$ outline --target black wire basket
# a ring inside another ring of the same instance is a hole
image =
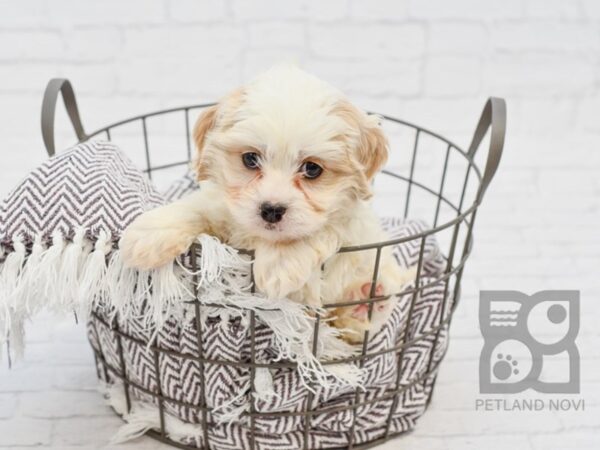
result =
[[[207,404],[203,374],[206,365],[228,365],[232,362],[206,357],[201,338],[193,352],[179,352],[150,343],[131,332],[120,320],[109,321],[97,311],[93,311],[88,326],[99,378],[106,383],[122,383],[127,411],[136,397],[143,397],[156,405],[159,418],[157,429],[148,430],[146,435],[183,449],[248,448],[254,449],[275,448],[257,425],[258,421],[282,416],[298,418],[300,424],[294,442],[288,442],[286,448],[370,448],[410,429],[415,424],[412,419],[397,427],[396,408],[412,386],[423,386],[424,402],[421,414],[430,403],[439,365],[447,348],[447,332],[460,295],[462,275],[473,245],[473,229],[478,208],[498,167],[503,149],[506,123],[506,108],[503,99],[490,98],[486,103],[467,151],[445,138],[415,124],[384,115],[384,126],[391,127],[391,166],[394,160],[395,138],[408,148],[406,163],[382,171],[375,182],[376,189],[380,179],[389,180],[381,185],[390,189],[404,219],[418,209],[418,216],[432,221],[428,230],[384,242],[342,248],[339,252],[374,251],[376,255],[372,281],[376,286],[380,253],[384,247],[410,243],[418,250],[415,285],[401,294],[410,298],[406,321],[407,330],[415,317],[414,306],[422,292],[437,286],[443,288],[437,323],[426,332],[415,336],[405,332],[399,335],[397,344],[375,354],[369,352],[366,335],[359,354],[340,360],[323,362],[323,364],[352,363],[362,367],[368,360],[384,353],[394,355],[398,374],[394,382],[373,399],[357,388],[349,403],[335,406],[315,404],[313,393],[308,390],[303,409],[271,413],[258,411],[252,399],[242,427],[248,439],[244,441],[231,440],[228,445],[215,441],[210,434],[213,427],[211,409]],[[190,116],[211,105],[193,105],[156,111],[116,122],[89,133],[84,132],[72,87],[67,79],[52,79],[47,86],[42,107],[42,134],[49,156],[55,154],[54,129],[56,103],[60,92],[79,143],[95,138],[111,140],[122,130],[124,139],[141,141],[140,162],[150,178],[188,166],[192,155]],[[171,397],[163,391],[161,358],[168,357],[194,361],[198,365],[200,377],[197,381],[200,397],[194,401]],[[174,439],[168,427],[169,404],[195,411],[199,437],[195,440]],[[131,377],[125,354],[130,345],[144,346],[152,358],[155,383],[151,386]],[[237,369],[247,371],[250,377],[248,397],[254,399],[256,370],[266,365],[256,360],[256,344],[259,327],[254,311],[249,311],[248,358],[234,364]],[[316,439],[310,420],[323,414],[342,411],[350,413],[351,423],[347,430],[334,433],[324,439]],[[423,257],[426,240],[432,237],[437,239],[445,256],[445,267],[439,277],[422,281]],[[407,363],[405,351],[426,341],[431,348],[423,372],[407,381],[401,377]],[[378,402],[386,407],[383,420],[372,431],[356,420],[358,409]],[[169,143],[165,151],[159,150],[160,145],[151,139],[154,120],[165,136],[179,134],[181,151],[177,153]],[[373,293],[368,299],[345,303],[327,303],[322,307],[329,309],[367,304],[371,312],[375,303],[387,299]],[[475,157],[489,131],[488,150],[482,170],[475,162]],[[200,337],[202,325],[200,318],[204,305],[196,299],[193,303],[195,314],[195,331]],[[316,316],[312,347],[316,353],[321,317]],[[294,370],[295,364],[282,361],[277,364],[277,370]],[[180,122],[180,132],[160,122],[167,117],[174,123]],[[193,269],[200,247],[190,252],[188,263]],[[115,357],[108,357],[107,345],[113,345]],[[423,165],[429,167],[424,176],[418,176]],[[437,174],[432,174],[431,165],[439,166]]]

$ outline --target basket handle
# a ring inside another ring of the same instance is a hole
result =
[[[503,150],[506,131],[506,104],[503,98],[490,97],[487,101],[482,112],[471,143],[468,152],[468,156],[473,159],[483,139],[489,130],[491,130],[488,155],[483,176],[477,194],[477,203],[481,202],[484,194],[495,174],[499,165]]]
[[[43,140],[48,154],[51,158],[55,153],[54,127],[55,119],[56,105],[59,93],[61,93],[65,107],[76,135],[80,142],[87,138],[82,125],[78,108],[74,92],[69,79],[55,78],[49,81],[45,90],[42,106],[41,117],[41,128]]]

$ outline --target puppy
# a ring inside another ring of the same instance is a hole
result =
[[[120,243],[126,265],[142,269],[154,268],[169,263],[188,248],[199,234],[208,233],[237,248],[253,249],[255,253],[254,273],[257,290],[272,299],[288,298],[315,307],[325,304],[345,302],[398,293],[411,276],[400,270],[387,247],[382,250],[376,286],[371,286],[376,254],[375,249],[338,254],[338,250],[343,246],[373,243],[387,239],[368,202],[371,196],[370,181],[387,160],[388,144],[375,116],[368,115],[351,105],[338,90],[293,66],[276,66],[242,88],[231,93],[216,105],[205,110],[195,125],[194,136],[197,152],[194,166],[201,185],[200,190],[184,199],[148,212],[137,218],[125,231]],[[394,300],[387,299],[373,304],[371,318],[367,305],[354,305],[334,310],[334,325],[347,330],[346,339],[352,342],[362,342],[364,330],[377,331],[389,316]]]

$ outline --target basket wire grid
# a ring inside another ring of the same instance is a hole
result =
[[[206,449],[210,448],[208,414],[204,389],[204,364],[225,364],[249,370],[251,383],[249,420],[250,424],[250,448],[256,449],[256,419],[286,416],[301,416],[304,422],[304,450],[308,448],[311,415],[350,410],[354,412],[360,407],[384,400],[392,400],[383,437],[359,445],[354,442],[356,417],[354,413],[346,449],[368,448],[382,443],[399,433],[390,432],[391,422],[401,394],[415,384],[430,380],[427,406],[431,400],[437,374],[437,368],[443,357],[434,362],[441,332],[449,326],[460,295],[460,288],[464,267],[472,248],[473,228],[478,208],[499,164],[503,148],[506,125],[506,109],[504,99],[490,98],[486,103],[467,151],[438,134],[411,123],[388,116],[381,116],[388,122],[401,126],[414,133],[408,175],[389,169],[382,170],[382,174],[407,185],[404,201],[404,219],[407,215],[416,189],[432,196],[434,201],[433,226],[425,231],[397,239],[342,248],[339,252],[373,251],[375,255],[370,294],[368,298],[340,303],[325,302],[325,310],[367,304],[370,318],[375,304],[390,298],[376,294],[380,258],[383,248],[412,241],[418,243],[419,253],[414,287],[403,291],[401,296],[411,296],[405,327],[399,344],[377,352],[367,352],[368,330],[365,334],[360,354],[342,359],[322,361],[323,365],[345,363],[355,363],[362,367],[368,359],[393,352],[397,362],[397,372],[394,387],[383,395],[368,401],[357,388],[352,404],[313,409],[314,394],[309,391],[305,409],[298,412],[257,412],[254,401],[256,369],[261,367],[276,368],[294,368],[296,364],[283,361],[267,364],[256,362],[256,316],[253,310],[248,311],[250,327],[250,361],[236,362],[206,358],[203,354],[201,335],[202,325],[201,316],[203,304],[198,299],[198,278],[194,275],[193,282],[197,300],[192,301],[198,338],[198,356],[176,352],[162,348],[154,343],[148,348],[153,352],[157,383],[156,393],[129,379],[123,351],[123,339],[145,345],[149,344],[119,329],[118,320],[109,323],[95,313],[95,318],[115,335],[121,367],[115,367],[108,363],[101,351],[94,350],[97,368],[101,366],[105,380],[120,380],[123,384],[128,412],[131,408],[132,400],[131,390],[136,389],[154,398],[157,402],[160,416],[160,430],[149,430],[147,435],[176,447],[184,449],[198,449],[170,439],[165,424],[165,401],[202,412],[201,425]],[[213,105],[202,104],[179,107],[152,112],[116,122],[89,133],[84,132],[72,86],[67,79],[52,79],[47,86],[42,107],[42,136],[49,155],[55,154],[54,134],[55,108],[60,93],[79,143],[94,138],[112,139],[114,131],[125,125],[139,124],[143,140],[145,171],[151,179],[156,172],[188,165],[192,155],[190,113]],[[195,361],[200,365],[200,404],[192,404],[165,396],[161,390],[159,359],[161,353]],[[185,126],[187,159],[166,164],[153,165],[148,132],[148,119],[157,116],[180,114]],[[413,308],[419,295],[423,290],[442,283],[444,287],[439,323],[426,333],[410,338],[408,333],[413,317]],[[421,136],[427,136],[441,143],[445,149],[442,174],[435,186],[429,186],[415,178],[415,170]],[[441,276],[426,284],[421,281],[426,238],[448,231],[450,236],[446,259],[446,266]],[[406,348],[432,335],[434,340],[425,373],[406,383],[401,382],[403,356]],[[451,199],[445,190],[447,181],[451,154],[459,156],[466,164],[458,199]],[[475,162],[475,155],[489,131],[489,148],[483,172]],[[201,249],[194,245],[185,260],[195,273],[197,258]],[[317,314],[313,334],[313,354],[316,355],[321,316]],[[471,177],[475,177],[476,189],[472,201],[467,201],[467,186]],[[439,224],[442,207],[449,208],[452,214],[450,219]]]

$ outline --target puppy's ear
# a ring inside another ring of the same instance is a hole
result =
[[[204,147],[207,134],[215,127],[218,110],[218,105],[214,105],[203,111],[196,123],[193,130],[193,137],[197,150],[196,156],[193,162],[193,166],[196,171],[198,180],[203,180],[207,178],[208,174],[208,170],[207,163],[205,159]]]
[[[370,181],[386,162],[388,157],[388,141],[382,130],[377,116],[369,115],[365,114],[362,122],[360,136],[360,143],[358,151],[358,159],[364,168],[366,177]]]
[[[335,107],[334,112],[344,119],[352,131],[353,141],[356,142],[354,152],[351,156],[355,165],[362,169],[359,179],[357,189],[359,197],[366,199],[371,196],[370,182],[376,174],[386,162],[388,157],[388,142],[380,126],[378,117],[373,115],[369,115],[360,110],[344,99]]]

